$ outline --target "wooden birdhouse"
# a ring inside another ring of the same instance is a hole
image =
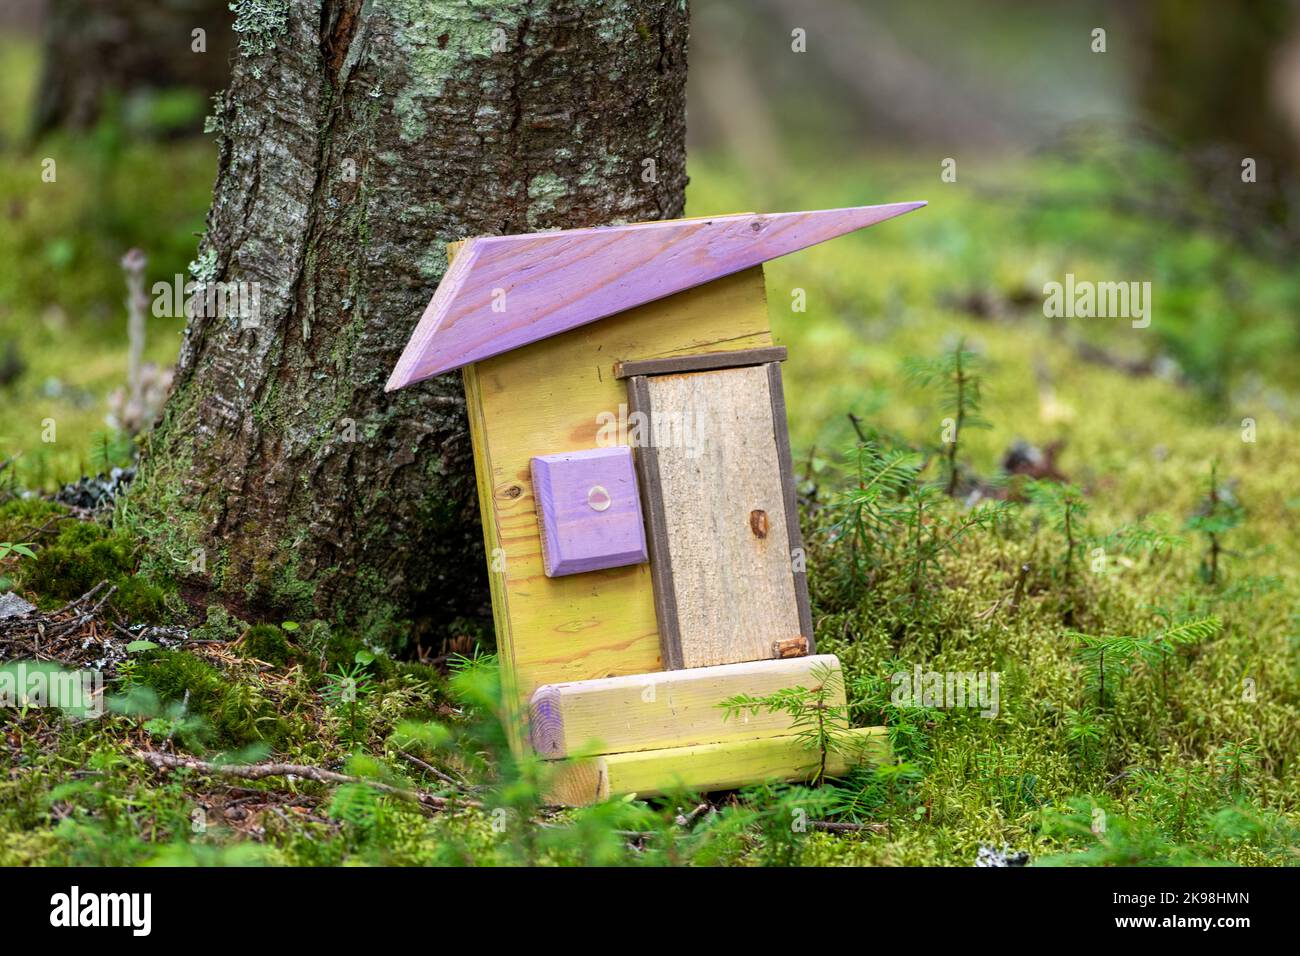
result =
[[[747,214],[465,240],[450,246],[451,263],[386,386],[394,390],[457,368],[463,370],[512,748],[558,761],[551,797],[558,802],[585,803],[616,794],[726,789],[768,778],[804,778],[820,761],[787,714],[763,712],[727,718],[721,700],[824,684],[841,705],[844,692],[836,657],[815,654],[781,375],[786,350],[771,341],[762,262],[922,207],[916,202],[774,215]],[[868,750],[884,744],[881,727],[852,731]],[[828,771],[841,772],[854,757],[836,752]]]

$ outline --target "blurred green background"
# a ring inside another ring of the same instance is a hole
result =
[[[795,442],[801,450],[836,448],[852,437],[846,412],[869,413],[905,432],[933,429],[929,410],[889,401],[900,355],[935,352],[961,334],[998,360],[990,396],[995,426],[969,449],[989,469],[1016,434],[1046,442],[1103,415],[1129,441],[1149,427],[1165,443],[1178,441],[1155,416],[1136,417],[1133,399],[1154,378],[1207,423],[1294,415],[1300,308],[1296,174],[1300,123],[1300,15],[1294,2],[1201,3],[857,2],[704,1],[693,4],[690,58],[688,214],[823,207],[925,198],[928,210],[770,265],[770,299],[778,336],[801,348],[791,369]],[[106,442],[106,397],[124,384],[127,344],[121,255],[133,246],[146,252],[148,283],[186,273],[200,234],[215,167],[215,146],[201,132],[210,94],[220,87],[229,37],[224,4],[193,0],[117,5],[128,9],[203,10],[216,19],[206,75],[117,53],[160,25],[132,13],[103,27],[90,12],[116,6],[64,0],[22,0],[6,6],[0,47],[0,457],[5,481],[46,490],[129,455],[129,447]],[[1085,280],[1152,282],[1154,321],[1144,330],[1117,319],[1045,319],[1042,286],[1068,273]],[[181,319],[149,317],[146,359],[166,368],[179,346]],[[1072,398],[1073,379],[1096,372],[1109,383]],[[47,157],[57,161],[57,187],[41,181]],[[47,418],[57,422],[58,441],[40,441]],[[1255,161],[1256,182],[1241,181],[1244,158]],[[806,312],[792,311],[794,289],[805,290]]]

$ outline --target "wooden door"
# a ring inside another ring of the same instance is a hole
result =
[[[635,417],[635,451],[650,538],[650,559],[664,667],[676,669],[765,659],[811,652],[811,625],[778,362],[694,371],[674,371],[669,359],[662,374],[629,375],[630,406]],[[632,372],[639,365],[654,368],[653,362],[628,363]]]

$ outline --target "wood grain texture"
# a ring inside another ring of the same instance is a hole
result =
[[[531,458],[530,471],[541,529],[544,571],[549,578],[641,563],[648,559],[645,533],[631,450],[628,446],[616,446]]]
[[[685,791],[700,793],[734,788],[767,780],[807,780],[816,772],[820,755],[798,736],[781,736],[713,744],[670,748],[553,762],[551,777],[545,789],[547,802],[561,805],[580,806],[630,794],[646,797]],[[846,732],[847,749],[828,754],[827,773],[831,776],[841,776],[852,767],[865,762],[883,762],[889,759],[888,735],[885,727],[868,727]]]
[[[658,630],[663,668],[671,670],[681,669],[680,627],[677,615],[678,600],[674,582],[671,551],[668,539],[667,503],[663,491],[656,447],[652,444],[640,443],[634,453],[643,505],[643,516],[646,524],[654,607]],[[635,376],[628,380],[628,399],[632,415],[648,416],[652,408],[646,376]]]
[[[539,685],[663,670],[649,566],[644,564],[555,578],[545,577],[530,471],[531,457],[590,448],[605,443],[628,403],[626,383],[613,377],[613,364],[622,360],[771,346],[761,267],[752,269],[465,368],[464,374],[491,585],[493,610],[511,742],[517,754],[528,750],[526,720],[529,699]]]
[[[774,214],[746,214],[698,219],[687,219],[468,240],[439,285],[386,385],[390,391],[473,362],[508,352],[595,321],[753,267],[771,259],[914,210],[925,203],[906,203]]]
[[[553,760],[579,753],[588,755],[620,753],[784,735],[795,732],[790,715],[777,712],[728,716],[719,703],[738,694],[767,696],[780,690],[801,687],[813,691],[829,680],[829,706],[845,706],[844,687],[838,659],[832,655],[760,661],[541,686],[531,699],[531,739],[536,753]]]
[[[806,571],[806,555],[800,526],[796,487],[788,429],[788,422],[780,364],[773,363],[767,366],[778,463],[781,474],[789,553],[801,634],[806,640],[806,654],[815,653],[815,641]]]
[[[790,557],[788,520],[767,365],[674,375],[631,378],[634,405],[648,414],[655,445],[643,473],[643,495],[651,542],[651,565],[666,613],[660,618],[665,666],[676,669],[772,658],[774,643],[803,635]]]
[[[513,657],[514,646],[507,600],[506,575],[494,558],[508,554],[502,545],[501,531],[497,521],[490,467],[487,454],[489,446],[482,397],[475,365],[469,365],[462,370],[471,440],[475,456],[475,474],[479,507],[489,571],[489,586],[495,634],[500,664],[499,670],[504,708],[504,720],[507,737],[514,752],[521,753],[528,733],[526,718],[515,704],[519,697],[518,682]],[[449,244],[449,251],[454,249],[454,244]]]
[[[786,347],[778,347],[742,350],[665,358],[625,361],[616,364],[614,372],[616,378],[629,378],[634,376],[681,373],[747,366],[785,361],[787,357]]]

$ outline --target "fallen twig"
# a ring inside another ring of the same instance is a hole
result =
[[[65,623],[52,637],[56,640],[87,624],[92,623],[102,607],[117,589],[117,585],[111,585],[103,594],[99,596],[95,604],[88,610],[83,610],[70,621]],[[104,586],[107,582],[100,583],[90,594],[94,593]],[[77,600],[85,601],[89,594]]]
[[[1013,616],[1018,615],[1025,589],[1026,580],[1031,570],[1031,566],[1028,562],[1021,565],[1017,578],[1013,596],[1010,607]]]
[[[688,813],[677,814],[675,821],[678,826],[689,828],[696,818],[702,813],[710,808],[710,804],[706,802],[702,802]]]
[[[828,832],[841,833],[864,832],[887,832],[888,824],[879,823],[865,824],[859,824],[846,822],[824,821],[816,820],[811,822],[812,829]]]
[[[61,614],[65,614],[76,607],[80,607],[92,598],[99,594],[100,590],[108,586],[108,581],[101,581],[80,597],[75,597],[70,601],[59,609],[44,616],[50,618],[56,618]]]
[[[282,763],[250,764],[217,764],[195,758],[178,756],[152,751],[141,751],[138,755],[143,761],[156,769],[187,769],[211,775],[252,779],[293,776],[328,784],[365,784],[381,792],[427,807],[439,810],[467,807],[483,808],[481,801],[465,798],[448,798],[421,791],[402,788],[378,781],[305,765]]]
[[[1103,784],[1103,789],[1107,789],[1114,784],[1135,772],[1141,771],[1145,768],[1135,767],[1130,767],[1114,775]]]
[[[76,516],[70,513],[61,513],[55,515],[43,524],[39,526],[32,526],[22,532],[21,539],[27,541],[32,541],[44,534],[52,530],[54,526],[60,522],[68,520],[75,520]]]
[[[426,772],[434,776],[443,782],[460,790],[471,790],[475,788],[464,782],[456,779],[427,762],[404,750],[399,749],[397,752],[407,760]]]

